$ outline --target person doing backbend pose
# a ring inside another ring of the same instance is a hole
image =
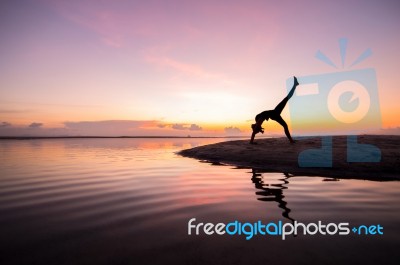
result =
[[[286,123],[281,116],[281,113],[289,99],[292,97],[296,88],[299,84],[296,77],[294,77],[294,83],[292,88],[287,96],[276,106],[274,110],[267,110],[260,113],[256,115],[255,119],[256,123],[251,125],[252,131],[251,139],[250,140],[250,144],[255,144],[254,139],[256,134],[260,132],[264,134],[264,128],[261,127],[262,123],[266,120],[270,119],[274,120],[280,124],[284,129],[284,131],[287,137],[291,143],[295,143],[291,136]]]

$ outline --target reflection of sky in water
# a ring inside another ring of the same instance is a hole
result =
[[[380,259],[380,263],[389,263],[397,257],[399,212],[399,182],[377,182],[358,180],[325,181],[319,177],[296,177],[279,173],[269,173],[248,169],[237,169],[227,166],[215,166],[175,155],[177,151],[199,145],[216,142],[221,139],[56,139],[58,140],[0,141],[0,165],[2,173],[0,179],[0,244],[7,254],[6,259],[11,257],[19,262],[53,264],[72,259],[74,264],[105,264],[105,260],[112,260],[116,263],[133,262],[140,264],[159,264],[167,260],[179,263],[211,262],[219,259],[227,264],[240,263],[245,256],[247,262],[258,263],[267,261],[292,262],[300,259],[308,263],[330,263],[363,261],[364,265]],[[238,220],[242,222],[277,221],[289,222],[293,219],[300,222],[348,222],[355,225],[380,223],[384,228],[384,235],[379,237],[301,236],[287,238],[283,243],[280,238],[257,236],[247,242],[244,237],[216,236],[187,236],[187,221],[194,217],[200,222],[227,222]],[[332,251],[341,254],[332,256]],[[356,250],[364,255],[357,255]]]

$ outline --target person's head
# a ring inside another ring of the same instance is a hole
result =
[[[251,127],[253,131],[253,133],[258,134],[256,133],[262,132],[263,134],[263,129],[260,125],[256,124],[252,124]]]

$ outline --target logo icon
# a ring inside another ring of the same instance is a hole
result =
[[[309,149],[300,153],[298,159],[299,167],[332,167],[332,134],[347,135],[347,162],[380,162],[381,152],[376,146],[368,144],[361,144],[357,142],[357,134],[379,129],[381,128],[381,120],[376,73],[375,69],[371,68],[352,70],[345,69],[347,46],[347,38],[341,38],[339,42],[342,70],[329,73],[297,77],[300,83],[296,91],[296,99],[289,102],[290,106],[291,124],[293,133],[296,137],[316,135],[328,135],[321,138],[321,148]],[[317,51],[315,57],[330,66],[339,69],[323,52]],[[349,67],[353,67],[372,55],[371,49],[366,49]],[[290,91],[292,79],[288,78],[286,87]]]

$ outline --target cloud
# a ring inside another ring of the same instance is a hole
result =
[[[42,127],[43,123],[40,123],[35,122],[31,123],[28,127],[31,128],[38,128]]]
[[[16,125],[6,122],[2,122],[0,125],[0,136],[5,137],[26,137],[49,136],[69,136],[69,133],[67,129],[62,127],[52,128],[47,128],[43,127],[43,123],[32,122],[31,124],[27,125],[28,124],[22,125]]]
[[[64,123],[65,127],[74,135],[88,135],[95,136],[99,135],[104,136],[139,135],[169,135],[176,134],[173,130],[183,131],[187,130],[192,131],[201,131],[202,129],[199,125],[195,124],[176,123],[172,124],[162,123],[161,121],[153,120],[142,121],[132,120],[108,120],[104,121],[91,121],[69,122]]]
[[[111,136],[132,135],[139,134],[146,135],[146,129],[156,128],[160,128],[157,121],[149,121],[127,120],[106,120],[104,121],[90,121],[68,122],[64,122],[65,127],[73,134],[84,135],[93,135],[97,136],[99,135]]]
[[[191,124],[191,127],[190,125],[189,130],[193,131],[197,131],[202,130],[202,127],[199,126],[195,124]]]
[[[172,129],[179,130],[183,130],[198,131],[202,130],[202,126],[201,128],[200,126],[195,124],[191,124],[189,127],[188,124],[172,124],[171,127]]]
[[[6,122],[0,122],[0,136],[5,136],[16,137],[20,136],[24,137],[47,136],[112,136],[116,137],[121,136],[186,136],[188,131],[192,132],[192,135],[197,135],[202,136],[215,133],[211,131],[203,130],[203,128],[196,124],[177,123],[173,124],[164,123],[159,120],[107,120],[103,121],[77,121],[71,122],[69,121],[62,123],[60,127],[45,127],[43,123],[33,122],[29,124],[22,124],[16,125]]]
[[[11,123],[5,122],[1,122],[0,125],[0,127],[10,127],[11,125]]]
[[[13,109],[0,109],[0,113],[8,114],[23,113],[28,113],[33,111],[31,110],[23,109],[19,110]]]
[[[121,26],[127,22],[126,20],[127,16],[118,16],[118,12],[112,10],[108,10],[104,4],[100,3],[94,7],[90,2],[80,1],[48,1],[48,4],[64,17],[72,22],[96,33],[101,41],[106,45],[117,48],[123,46],[124,42],[125,28]]]
[[[152,51],[147,51],[145,55],[145,60],[149,63],[158,67],[164,67],[172,69],[178,73],[197,78],[204,80],[211,80],[220,82],[224,84],[234,84],[235,82],[224,75],[225,74],[211,72],[206,70],[202,66],[181,61],[177,60],[166,55],[156,55],[152,54],[151,55]]]
[[[64,122],[64,124],[67,128],[72,129],[89,129],[98,128],[96,129],[103,128],[123,128],[125,129],[136,128],[142,125],[144,125],[148,123],[151,123],[151,121],[146,121],[124,120],[106,120],[104,121],[88,121],[68,122]]]
[[[231,126],[229,127],[225,127],[224,129],[225,133],[230,134],[240,134],[242,132],[239,128]]]
[[[171,127],[176,130],[183,130],[188,129],[183,125],[185,124],[173,124]]]
[[[400,127],[398,126],[399,127],[394,127],[384,128],[380,129],[380,131],[376,133],[387,135],[400,135]]]
[[[226,82],[228,82],[224,76],[220,74],[213,73],[205,70],[200,66],[199,65],[191,64],[176,60],[172,58],[165,56],[159,56],[161,57],[153,56],[147,56],[147,61],[158,66],[168,67],[185,74],[188,75],[206,79],[220,79]]]

